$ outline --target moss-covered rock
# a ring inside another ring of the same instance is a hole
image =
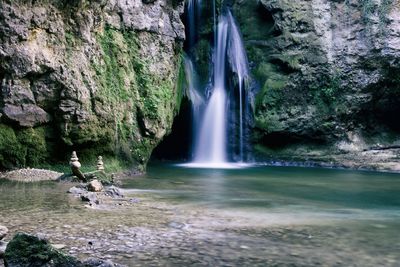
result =
[[[23,233],[17,233],[12,240],[8,244],[4,256],[4,262],[6,267],[39,267],[43,266],[54,267],[72,267],[83,266],[81,262],[74,258],[60,252],[51,246],[47,241],[34,236]]]
[[[0,8],[1,37],[0,50],[5,52],[0,56],[1,99],[0,104],[0,134],[8,143],[0,147],[0,168],[27,166],[32,167],[53,161],[67,162],[71,151],[77,151],[84,163],[92,162],[100,155],[120,162],[119,166],[129,166],[143,171],[153,149],[170,130],[182,95],[177,84],[184,33],[180,15],[183,3],[166,1],[115,3],[108,1],[5,1]]]
[[[366,144],[363,149],[376,146],[378,139],[380,145],[389,147],[400,143],[400,138],[377,138],[383,133],[387,136],[399,136],[400,132],[392,114],[398,114],[400,105],[397,81],[400,55],[400,47],[398,42],[399,22],[399,8],[394,1],[315,1],[262,0],[260,1],[233,1],[233,9],[242,31],[253,75],[259,83],[260,89],[255,100],[255,121],[254,142],[264,147],[269,157],[275,153],[280,156],[279,149],[288,157],[296,157],[300,151],[317,150],[319,155],[343,152],[341,142],[351,143],[354,131]],[[303,155],[308,157],[311,152]]]

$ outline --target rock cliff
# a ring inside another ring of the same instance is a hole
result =
[[[321,161],[344,166],[399,170],[400,125],[397,117],[400,112],[400,6],[397,0],[314,0],[300,1],[278,0],[261,0],[259,1],[235,1],[231,3],[242,30],[252,68],[253,75],[260,87],[256,98],[254,111],[255,115],[256,131],[254,139],[261,156],[274,159]]]
[[[66,160],[72,150],[77,150],[82,160],[94,163],[97,155],[121,159],[140,170],[144,168],[152,150],[170,129],[174,116],[178,109],[181,96],[177,83],[180,69],[181,49],[184,38],[184,27],[179,17],[183,10],[183,2],[162,0],[99,0],[95,1],[81,0],[40,0],[36,1],[16,0],[5,0],[0,3],[0,168],[9,168],[21,166],[33,166],[54,160]]]

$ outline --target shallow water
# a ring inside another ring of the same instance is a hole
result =
[[[168,165],[152,165],[146,175],[122,180],[127,197],[121,201],[111,201],[98,210],[85,208],[79,200],[64,192],[72,185],[48,182],[33,184],[13,183],[0,180],[0,224],[6,225],[12,232],[25,231],[46,235],[54,243],[66,244],[65,251],[82,258],[93,256],[107,258],[131,266],[266,266],[400,266],[400,174],[327,169],[287,167],[257,167],[238,169],[223,169],[215,170],[184,168]],[[141,202],[131,204],[128,200],[133,197]]]

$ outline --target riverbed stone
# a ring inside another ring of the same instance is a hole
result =
[[[0,225],[0,240],[1,240],[6,236],[8,232],[8,228],[4,226]]]
[[[99,204],[99,201],[97,197],[96,193],[92,192],[89,192],[81,195],[81,200],[85,202],[89,202],[90,206],[91,205]]]
[[[90,258],[86,260],[83,263],[85,267],[125,267],[122,265],[116,264],[114,263],[110,260],[103,260],[96,258]]]
[[[103,190],[103,186],[101,182],[97,180],[92,180],[94,181],[90,181],[87,186],[88,191],[95,192],[101,192]]]
[[[105,189],[105,193],[106,195],[111,197],[114,198],[123,198],[124,196],[123,194],[119,188],[114,186],[110,186]]]

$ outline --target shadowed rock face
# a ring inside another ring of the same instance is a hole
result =
[[[171,3],[164,0],[152,1],[87,1],[83,0],[69,1],[22,1],[2,1],[0,7],[0,158],[14,158],[0,163],[0,168],[34,164],[29,163],[34,154],[26,151],[30,149],[46,159],[56,156],[63,157],[54,152],[61,148],[69,150],[76,148],[82,157],[91,158],[103,151],[105,155],[123,158],[141,170],[146,163],[152,150],[170,129],[179,101],[179,94],[176,82],[180,64],[180,53],[184,35],[184,28],[179,16],[183,10],[183,3],[179,1]],[[36,135],[28,146],[21,136],[21,132],[27,129]],[[3,140],[13,140],[16,152],[12,154],[6,146],[2,146]],[[38,149],[37,139],[40,143],[43,149]]]
[[[359,161],[353,166],[363,166],[365,160],[374,161],[374,157],[362,155],[363,151],[376,147],[394,148],[400,144],[400,127],[394,114],[400,114],[400,11],[396,1],[340,1],[318,0],[308,1],[263,0],[259,1],[235,1],[232,7],[241,27],[253,74],[261,86],[255,102],[255,114],[256,128],[255,141],[263,152],[272,157],[321,159],[342,164],[344,160],[333,155],[350,153],[352,161]],[[385,156],[386,160],[395,162],[400,152],[395,149],[392,156]]]

